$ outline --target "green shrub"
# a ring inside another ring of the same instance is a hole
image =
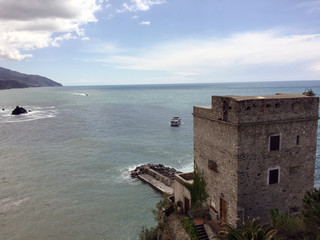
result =
[[[239,220],[237,222],[238,227],[236,228],[231,225],[227,224],[226,225],[227,230],[219,233],[221,239],[232,240],[272,240],[277,231],[275,230],[271,227],[267,225],[264,226],[260,225],[260,223],[259,218],[255,218],[253,219],[248,219],[247,221],[243,221]]]
[[[149,228],[145,226],[143,226],[140,232],[139,237],[140,240],[157,240],[157,235],[161,235],[165,228],[166,228],[166,224],[163,221],[163,214],[160,214],[160,212],[163,208],[167,207],[170,203],[168,199],[168,195],[165,194],[162,196],[162,200],[161,200],[156,204],[156,208],[151,210],[155,217],[155,219],[158,223],[156,227],[151,227]]]
[[[307,234],[310,239],[320,239],[320,188],[316,188],[311,191],[306,192],[303,199],[303,207],[302,216],[304,223],[305,221],[306,230]]]
[[[189,190],[191,197],[191,205],[194,207],[199,207],[201,206],[203,202],[205,202],[208,197],[208,195],[206,191],[206,182],[204,176],[200,172],[196,171],[195,170],[193,177],[193,184],[187,183],[184,184],[187,189]]]
[[[143,226],[141,231],[139,235],[139,239],[142,240],[157,240],[157,236],[158,228],[152,227],[149,228],[149,229],[145,226]]]
[[[300,217],[290,215],[290,214],[286,212],[282,213],[277,209],[270,209],[270,214],[272,222],[273,227],[278,230],[278,231],[277,235],[278,239],[304,239],[304,230],[305,228],[304,223]]]
[[[193,220],[188,218],[189,217],[186,217],[181,220],[181,223],[183,227],[187,232],[191,239],[191,240],[195,240],[199,239],[197,237],[196,231],[193,224]]]

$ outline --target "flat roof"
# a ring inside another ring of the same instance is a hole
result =
[[[260,99],[281,99],[298,98],[308,98],[310,97],[302,94],[293,94],[281,93],[277,93],[274,95],[263,95],[251,96],[247,96],[229,95],[225,96],[233,99],[237,101],[253,100]]]

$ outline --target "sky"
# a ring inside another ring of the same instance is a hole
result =
[[[308,80],[320,80],[320,0],[160,0],[24,0],[16,1],[0,0],[0,66],[24,73],[45,76],[66,86],[77,85],[163,84],[176,83],[197,83]]]

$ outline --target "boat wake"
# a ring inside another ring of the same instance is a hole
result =
[[[82,96],[88,96],[88,93],[72,93],[73,95]]]

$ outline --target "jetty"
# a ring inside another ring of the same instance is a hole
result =
[[[161,164],[146,164],[137,167],[133,170],[131,172],[131,177],[133,178],[137,178],[146,183],[147,183],[155,189],[163,193],[169,194],[170,195],[174,193],[173,185],[175,177],[175,174],[178,174],[182,172],[176,170],[176,169],[169,167],[167,167]]]

